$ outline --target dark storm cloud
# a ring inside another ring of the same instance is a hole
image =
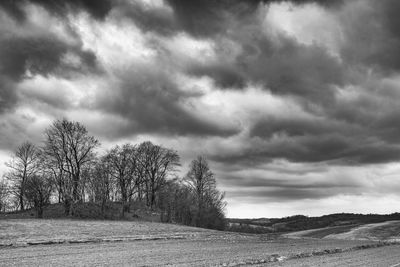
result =
[[[0,2],[0,6],[7,12],[19,21],[23,21],[27,18],[24,9],[24,5],[30,3],[39,5],[43,7],[51,13],[58,16],[65,16],[71,11],[83,10],[87,12],[97,19],[104,19],[109,12],[112,8],[112,0],[70,0],[66,1],[62,0],[20,0],[2,0]]]
[[[249,172],[238,174],[224,174],[220,176],[221,183],[231,186],[237,186],[241,188],[250,188],[261,187],[273,189],[278,188],[282,188],[291,189],[295,188],[304,189],[311,189],[322,190],[325,188],[336,188],[340,191],[340,188],[355,188],[360,186],[360,183],[356,180],[349,179],[335,180],[321,176],[316,179],[310,179],[310,173],[305,174],[295,173],[288,175],[283,172],[275,172],[271,174],[269,173],[261,175],[259,174],[253,174],[250,170]]]
[[[181,27],[188,32],[196,36],[210,36],[218,34],[225,34],[228,30],[230,24],[229,21],[233,19],[240,20],[249,16],[254,16],[254,13],[260,4],[268,4],[276,2],[285,2],[281,0],[209,0],[167,0],[174,10],[178,22]],[[292,3],[297,4],[316,3],[327,7],[340,6],[343,2],[343,0],[293,0]]]
[[[294,137],[283,137],[277,140],[266,141],[265,143],[259,144],[254,144],[254,147],[248,148],[238,154],[217,155],[212,157],[215,160],[221,162],[232,162],[236,164],[241,164],[245,166],[270,162],[276,158],[285,159],[294,162],[320,162],[332,160],[348,161],[343,152],[351,145],[351,141],[345,137],[326,134],[327,135],[316,136],[306,135],[308,136]]]
[[[230,0],[167,0],[166,2],[172,9],[172,13],[163,8],[146,8],[138,2],[113,1],[114,8],[120,12],[124,16],[131,18],[138,27],[145,31],[153,31],[165,35],[175,34],[177,32],[184,31],[196,37],[211,37],[217,35],[225,35],[230,31],[235,30],[232,26],[238,21],[246,22],[247,20],[251,20],[260,4],[265,4],[282,1],[242,0],[238,1]],[[326,6],[336,6],[343,1],[338,0],[324,1],[299,0],[293,2],[297,4],[316,3]]]
[[[268,118],[257,121],[250,130],[251,147],[230,155],[217,155],[213,159],[223,162],[233,162],[247,166],[269,162],[276,158],[281,158],[296,162],[330,162],[334,164],[366,164],[392,162],[400,160],[399,136],[400,132],[397,116],[399,112],[393,101],[399,97],[396,93],[400,84],[394,84],[389,90],[380,84],[384,76],[368,74],[368,68],[377,67],[378,73],[383,70],[386,74],[397,75],[399,70],[399,27],[397,12],[400,6],[396,1],[375,2],[371,1],[349,1],[347,8],[351,11],[345,11],[338,17],[343,25],[344,43],[340,51],[340,60],[330,55],[326,49],[316,44],[303,45],[285,35],[279,36],[279,46],[274,46],[270,36],[264,37],[260,34],[252,39],[237,39],[244,51],[228,65],[227,62],[197,65],[190,69],[191,74],[200,76],[205,75],[214,79],[219,86],[230,88],[242,88],[246,83],[259,82],[275,94],[296,97],[306,111],[323,117],[323,119],[314,121],[294,119]],[[358,85],[351,98],[346,100],[338,98],[337,86],[347,92],[346,85]],[[355,11],[354,18],[348,15]],[[256,143],[255,139],[264,140]],[[302,3],[311,1],[296,1]]]
[[[292,95],[321,104],[328,105],[334,102],[334,86],[342,86],[347,83],[350,78],[346,77],[347,67],[338,58],[331,55],[326,48],[316,44],[300,44],[298,40],[283,33],[267,34],[258,17],[257,5],[252,4],[247,1],[240,1],[233,4],[228,1],[194,1],[195,6],[189,6],[190,1],[183,4],[179,1],[172,1],[177,17],[182,13],[182,20],[199,28],[187,28],[187,32],[206,36],[215,34],[217,60],[208,62],[194,62],[187,67],[186,72],[191,75],[198,77],[206,76],[212,78],[217,86],[227,89],[241,89],[250,84],[261,84],[266,89],[278,95]],[[201,26],[198,20],[207,24],[211,24],[216,27]],[[202,11],[194,12],[195,7]],[[312,1],[298,1],[303,3]],[[222,8],[225,4],[228,8]]]
[[[243,88],[249,80],[246,78],[245,74],[240,71],[235,65],[225,64],[222,62],[218,62],[208,65],[195,65],[189,68],[188,71],[189,74],[200,77],[203,76],[211,77],[217,85],[223,88],[227,88],[234,89]]]
[[[375,122],[373,126],[375,130],[375,134],[380,137],[387,142],[395,145],[399,143],[400,141],[400,110],[398,107],[397,109],[393,109],[392,111],[381,118]]]
[[[176,20],[174,14],[165,8],[147,8],[137,2],[133,2],[129,3],[124,1],[121,1],[116,9],[122,17],[127,17],[133,20],[136,26],[137,26],[145,32],[152,31],[164,35],[171,35],[182,29]]]
[[[292,162],[303,162],[307,163],[326,162],[339,165],[356,165],[380,163],[393,162],[400,160],[400,146],[387,143],[375,138],[369,138],[368,134],[364,135],[347,136],[339,134],[324,133],[320,135],[308,135],[291,137],[283,136],[260,143],[256,142],[251,147],[236,153],[213,155],[212,159],[219,162],[238,164],[242,166],[257,166],[257,164],[263,164],[274,161],[272,159],[285,159]]]
[[[400,143],[400,123],[399,119],[400,113],[400,109],[398,106],[398,84],[396,89],[397,93],[385,91],[385,87],[378,84],[370,89],[366,87],[363,95],[358,96],[355,100],[349,102],[336,104],[335,109],[329,110],[328,111],[329,116],[347,123],[344,123],[358,128],[363,132],[353,133],[362,140],[369,136],[381,141],[383,143],[394,146]],[[390,91],[395,88],[389,88]],[[375,94],[379,91],[379,95]]]
[[[228,10],[230,6],[229,1],[223,0],[222,1],[210,0],[203,1],[197,0],[188,1],[182,0],[167,0],[174,10],[179,25],[188,32],[196,36],[207,36],[216,34],[222,31],[226,30],[227,22]],[[237,5],[235,2],[233,5]]]
[[[31,128],[27,132],[28,125],[35,122],[35,119],[28,115],[15,115],[7,116],[4,114],[0,114],[0,127],[1,131],[0,140],[0,146],[1,150],[7,150],[11,153],[24,141],[29,139],[33,142],[37,144],[41,141],[42,135]]]
[[[400,5],[399,1],[393,0],[384,0],[382,1],[372,1],[358,2],[359,12],[352,13],[354,17],[343,18],[343,27],[345,35],[347,39],[346,45],[342,49],[343,58],[354,64],[361,66],[374,67],[387,73],[392,73],[400,70],[400,22],[398,14],[400,11]]]
[[[14,88],[15,85],[13,81],[9,78],[5,76],[0,74],[0,114],[7,111],[15,105],[17,101],[17,96],[16,92]]]
[[[7,76],[14,80],[18,81],[25,75],[26,71],[30,71],[34,75],[36,74],[47,75],[51,74],[66,75],[68,71],[80,71],[83,69],[95,70],[96,66],[96,57],[93,52],[81,50],[80,46],[70,46],[63,42],[52,36],[45,36],[41,37],[12,37],[1,40],[0,55],[2,59],[0,63],[2,74]],[[63,62],[63,57],[69,52],[71,52],[81,60],[81,64],[78,66],[70,66]]]
[[[243,129],[223,121],[219,123],[213,122],[198,110],[191,110],[190,101],[196,101],[196,96],[187,95],[170,75],[181,72],[196,78],[206,76],[227,92],[234,88],[238,92],[244,92],[249,85],[258,85],[275,97],[283,96],[299,104],[302,110],[320,118],[315,120],[286,119],[279,117],[252,118],[243,124],[249,127],[247,139],[241,142],[251,144],[241,151],[226,155],[213,156],[215,160],[223,162],[238,162],[245,165],[269,162],[276,158],[282,158],[296,162],[316,162],[325,161],[343,164],[353,163],[358,164],[384,162],[398,160],[400,155],[396,136],[400,136],[396,116],[390,116],[396,109],[383,107],[377,99],[378,93],[368,94],[373,88],[368,88],[354,99],[344,102],[337,97],[338,90],[366,78],[366,70],[371,66],[378,66],[388,72],[397,73],[400,61],[398,20],[395,15],[398,5],[395,1],[383,1],[381,5],[366,0],[367,8],[360,11],[352,18],[342,19],[338,23],[343,26],[344,44],[339,49],[339,55],[335,56],[317,42],[306,44],[283,32],[270,33],[264,29],[258,13],[266,5],[283,1],[193,1],[173,0],[165,1],[168,6],[148,8],[138,1],[128,4],[123,1],[46,1],[33,0],[21,2],[6,1],[1,4],[4,10],[23,23],[24,12],[23,5],[29,2],[43,7],[55,16],[61,16],[67,21],[66,14],[79,10],[87,11],[96,19],[103,19],[109,14],[127,17],[141,30],[138,34],[145,34],[150,30],[153,41],[163,39],[156,45],[162,46],[166,40],[184,32],[191,38],[212,43],[216,58],[209,62],[185,58],[185,63],[168,64],[160,60],[159,65],[150,70],[140,69],[123,69],[117,74],[118,84],[97,98],[93,105],[94,110],[119,116],[128,122],[115,130],[115,138],[138,134],[162,134],[184,136],[220,136],[229,137],[240,133]],[[68,77],[76,73],[87,75],[99,68],[94,52],[84,49],[79,45],[71,46],[52,36],[45,35],[34,37],[18,37],[1,40],[0,55],[1,81],[4,88],[0,93],[0,111],[14,106],[17,100],[14,85],[26,78],[27,70],[33,75]],[[358,1],[300,1],[291,1],[297,5],[315,3],[325,8],[340,19],[341,8],[345,9]],[[79,58],[80,64],[76,66],[65,63],[64,56],[69,52]],[[175,63],[174,53],[169,53],[167,63]],[[119,18],[110,17],[110,21],[104,19],[101,23],[111,23]],[[51,102],[53,98],[42,98],[43,102]],[[158,71],[171,68],[171,72]],[[171,48],[160,47],[164,52]],[[146,40],[143,45],[152,45]]]
[[[255,123],[255,124],[250,130],[250,137],[272,138],[274,134],[282,134],[289,137],[319,136],[329,133],[349,137],[357,135],[362,136],[365,128],[360,125],[348,123],[346,120],[336,120],[330,117],[314,117],[298,118],[294,117],[290,118],[282,118],[277,115],[277,117],[273,117],[265,118]]]
[[[227,197],[238,199],[247,199],[252,202],[259,203],[260,201],[277,202],[298,200],[313,199],[321,199],[337,195],[339,191],[329,188],[322,190],[315,190],[315,188],[276,188],[274,189],[258,187],[253,189],[246,189],[238,191],[226,191]]]
[[[23,9],[22,8],[22,4],[26,2],[21,1],[9,0],[2,0],[4,1],[0,1],[0,7],[9,14],[13,17],[19,21],[21,21],[25,19],[26,15]]]
[[[1,83],[0,98],[0,112],[3,112],[13,107],[17,102],[17,94],[16,87],[17,83],[25,79],[29,79],[31,75],[40,75],[44,76],[53,75],[69,78],[71,75],[79,73],[83,71],[88,72],[94,72],[98,70],[96,61],[96,57],[93,52],[83,50],[78,46],[72,46],[65,43],[52,36],[36,37],[7,37],[4,39],[0,39],[0,79]],[[78,65],[72,65],[65,62],[64,57],[69,53],[80,61]]]
[[[313,3],[328,7],[336,7],[341,5],[346,1],[342,0],[288,0],[263,0],[262,2],[266,3],[279,2],[291,2],[295,4],[306,4]]]
[[[264,37],[255,36],[252,40],[247,40],[243,45],[243,51],[231,64],[215,63],[208,66],[204,64],[192,66],[188,71],[192,74],[199,76],[210,76],[219,86],[229,88],[240,88],[249,83],[259,83],[263,84],[265,88],[279,95],[292,95],[311,100],[317,103],[320,102],[328,103],[333,100],[334,90],[331,85],[341,86],[345,83],[345,76],[343,68],[339,61],[328,54],[326,50],[315,45],[310,46],[299,44],[294,40],[286,37],[281,37],[279,46],[274,45],[272,41]]]
[[[400,5],[399,1],[393,0],[384,0],[383,3],[383,10],[385,14],[383,18],[384,23],[392,34],[397,37],[400,37],[400,19],[398,15],[398,11],[400,10]]]
[[[181,105],[190,95],[179,90],[176,84],[172,82],[166,73],[159,72],[155,69],[151,72],[145,70],[134,73],[129,72],[124,74],[121,87],[115,91],[112,95],[108,95],[98,102],[98,108],[103,109],[108,112],[119,115],[129,121],[129,125],[124,128],[119,129],[118,137],[132,134],[149,133],[175,134],[178,135],[212,135],[229,136],[238,133],[239,129],[232,126],[227,126],[222,123],[213,123],[204,118],[197,117],[194,112],[190,112]]]
[[[344,83],[343,70],[339,62],[327,54],[325,50],[316,46],[303,46],[287,40],[284,45],[280,47],[276,50],[272,49],[266,49],[267,46],[262,43],[258,46],[262,49],[259,54],[253,55],[243,55],[243,64],[249,71],[249,75],[252,81],[258,81],[262,82],[273,92],[279,94],[288,94],[295,95],[314,100],[315,102],[327,100],[332,100],[333,92],[329,85],[333,84],[340,85]]]

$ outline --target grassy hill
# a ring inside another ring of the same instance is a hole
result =
[[[93,243],[150,240],[181,239],[183,235],[187,236],[196,235],[202,235],[215,232],[210,230],[179,225],[142,221],[123,221],[101,220],[43,219],[5,219],[0,221],[0,247],[8,246],[50,244],[77,243]]]
[[[84,203],[77,203],[74,207],[74,216],[66,216],[64,212],[64,208],[63,204],[53,204],[49,205],[44,208],[43,217],[48,219],[63,218],[91,219],[124,220],[140,220],[156,222],[160,222],[160,213],[157,211],[151,210],[142,203],[134,202],[130,203],[130,212],[126,212],[124,218],[120,217],[122,206],[120,202],[113,202],[107,203],[103,215],[102,213],[100,204],[92,202],[86,202]],[[29,210],[4,213],[0,213],[0,219],[12,219],[35,218],[36,214],[35,209],[27,209]]]

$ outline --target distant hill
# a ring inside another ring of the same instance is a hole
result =
[[[242,219],[228,218],[227,221],[228,226],[227,231],[253,233],[266,233],[289,232],[329,227],[349,227],[372,223],[378,223],[387,221],[400,220],[400,213],[395,213],[387,215],[367,214],[340,213],[336,214],[333,214],[316,217],[310,217],[302,215],[298,215],[282,218],[269,218],[247,219]]]

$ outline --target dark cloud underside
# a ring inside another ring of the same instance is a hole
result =
[[[229,27],[229,21],[233,15],[237,19],[243,19],[243,17],[254,16],[254,13],[261,4],[267,4],[283,2],[288,2],[281,0],[240,0],[238,1],[232,0],[166,0],[173,7],[177,19],[181,27],[188,32],[196,36],[206,36],[218,34],[225,34]],[[314,3],[328,7],[335,7],[340,6],[343,2],[343,0],[296,0],[290,2],[301,5],[301,4]]]
[[[115,134],[117,138],[138,134],[154,134],[184,136],[244,136],[242,142],[252,144],[243,150],[226,157],[222,155],[214,157],[222,161],[237,160],[261,162],[281,158],[296,162],[308,162],[329,161],[342,164],[355,163],[360,164],[398,160],[398,142],[400,134],[396,114],[400,114],[393,101],[397,96],[398,86],[395,81],[391,86],[383,84],[385,79],[391,79],[398,74],[400,66],[400,30],[397,12],[400,7],[398,1],[388,0],[378,2],[366,1],[362,4],[358,1],[292,1],[291,9],[307,8],[309,3],[319,7],[332,16],[341,30],[342,39],[335,54],[317,41],[306,43],[282,30],[276,30],[273,34],[265,29],[262,16],[268,17],[273,5],[288,4],[288,1],[195,1],[169,0],[161,4],[152,6],[141,2],[75,0],[71,1],[2,1],[0,7],[18,22],[18,27],[29,27],[27,6],[31,5],[43,8],[71,31],[70,35],[77,39],[74,46],[49,32],[24,36],[8,36],[0,39],[0,78],[2,89],[0,93],[0,112],[5,112],[17,104],[18,98],[15,87],[22,81],[27,81],[33,76],[53,76],[72,81],[75,75],[107,75],[115,70],[95,73],[106,66],[100,66],[98,58],[102,56],[99,51],[83,45],[80,33],[66,15],[83,11],[91,15],[90,22],[105,25],[112,23],[128,23],[119,16],[126,18],[144,36],[145,44],[154,50],[159,64],[151,70],[132,63],[115,75],[116,86],[104,95],[96,95],[88,107],[101,113],[116,115],[128,122]],[[249,86],[256,86],[278,98],[284,97],[291,100],[313,119],[288,118],[277,114],[262,115],[250,117],[249,121],[238,122],[234,115],[227,121],[219,123],[203,114],[195,114],[201,111],[192,104],[204,95],[188,95],[174,79],[177,73],[195,79],[208,78],[215,87],[209,90],[220,90],[229,94],[233,92],[245,94]],[[177,36],[184,36],[190,40],[208,42],[214,51],[214,58],[208,61],[201,58],[187,58],[183,60],[168,50],[181,48],[163,48],[164,43]],[[64,58],[71,55],[77,60],[78,64],[69,64]],[[139,40],[126,38],[127,45]],[[356,88],[352,93],[348,88]]]
[[[104,19],[112,8],[112,0],[70,0],[66,1],[50,0],[23,0],[19,1],[11,0],[2,0],[0,3],[0,7],[3,7],[3,9],[15,18],[20,21],[24,21],[26,18],[24,7],[27,3],[36,4],[41,6],[57,16],[65,16],[71,11],[83,10],[87,12],[97,19]]]
[[[62,61],[62,57],[66,55],[67,51],[73,53],[82,60],[82,66],[86,66],[90,69],[94,69],[96,66],[96,56],[90,51],[84,51],[77,47],[72,47],[51,36],[46,36],[42,37],[18,38],[5,39],[1,41],[0,55],[3,59],[1,63],[2,68],[2,73],[14,80],[20,80],[27,70],[34,74],[46,75],[58,72],[59,75],[64,75],[67,70],[80,70],[75,68],[68,68]]]
[[[17,103],[17,96],[16,87],[17,83],[25,79],[30,79],[30,76],[38,75],[47,76],[52,75],[69,78],[71,75],[81,73],[82,71],[89,72],[97,72],[99,68],[96,61],[96,56],[93,52],[84,50],[79,46],[71,46],[51,35],[46,35],[35,37],[10,37],[0,38],[0,72],[1,89],[0,94],[0,112],[10,109]],[[71,65],[62,60],[69,52],[80,61],[79,65]]]
[[[119,90],[116,90],[114,94],[108,96],[100,101],[98,108],[103,109],[109,112],[122,116],[131,122],[127,128],[121,130],[120,135],[128,134],[153,133],[160,133],[178,135],[206,135],[229,136],[238,133],[239,129],[232,127],[227,127],[222,124],[211,123],[198,117],[192,112],[183,108],[181,102],[186,100],[185,96],[170,79],[167,74],[161,73],[153,73],[145,71],[136,73],[130,78],[124,78],[124,83]]]

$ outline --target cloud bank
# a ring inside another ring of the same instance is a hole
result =
[[[318,214],[343,211],[349,201],[356,203],[375,200],[370,206],[355,205],[353,212],[394,212],[400,201],[395,195],[399,188],[400,180],[395,174],[399,169],[400,148],[400,22],[398,15],[400,4],[394,0],[306,1],[254,1],[112,0],[93,1],[89,0],[59,1],[26,0],[22,1],[1,1],[0,7],[0,155],[2,160],[20,143],[28,138],[39,143],[43,138],[41,132],[52,120],[63,116],[80,121],[107,146],[126,141],[134,142],[147,139],[173,146],[180,151],[185,164],[199,153],[209,157],[222,189],[227,192],[228,216],[285,216],[293,213]],[[254,207],[254,214],[241,214],[239,210]],[[389,202],[384,211],[378,206]]]

